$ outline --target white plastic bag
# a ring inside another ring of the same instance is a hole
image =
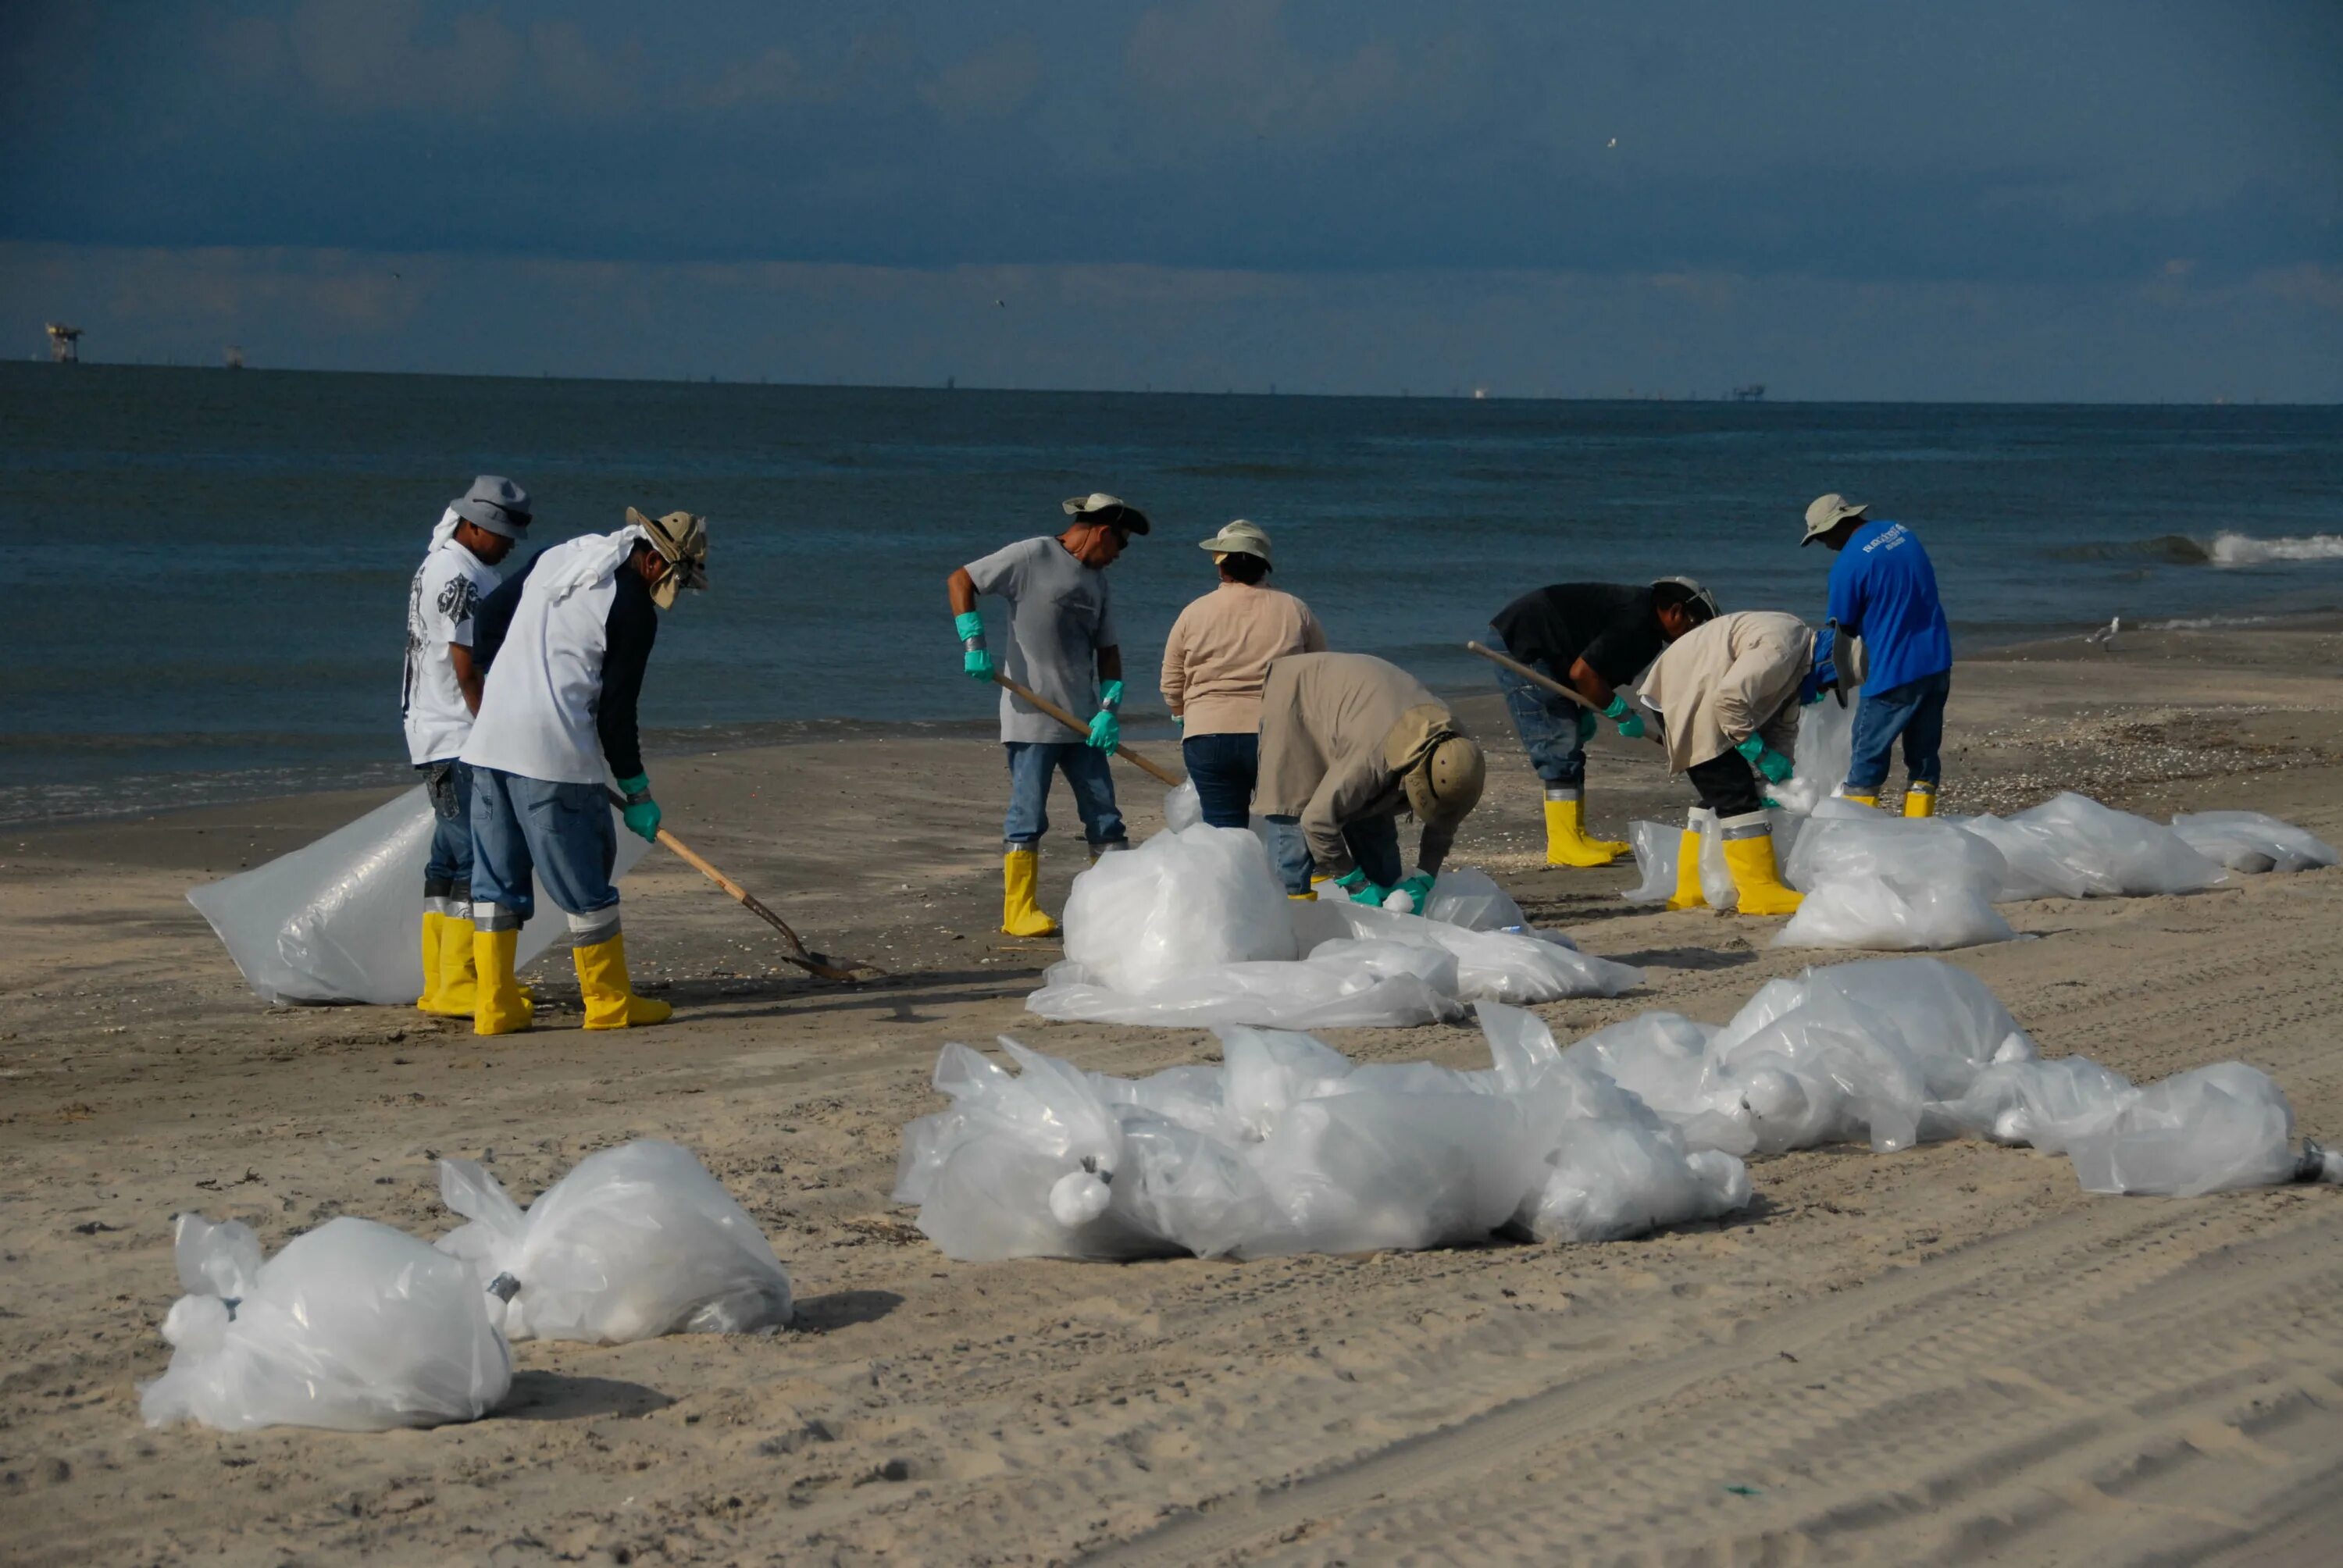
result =
[[[1682,833],[1681,827],[1647,820],[1634,820],[1630,827],[1631,849],[1641,879],[1637,887],[1621,894],[1627,901],[1652,904],[1664,903],[1674,895],[1679,845]]]
[[[1529,922],[1516,901],[1484,871],[1477,867],[1444,867],[1436,879],[1423,915],[1429,920],[1475,930],[1526,931]],[[1547,938],[1570,944],[1557,934]]]
[[[185,1213],[177,1218],[175,1251],[184,1295],[171,1308],[161,1331],[175,1350],[167,1372],[141,1390],[141,1412],[151,1426],[183,1419],[233,1432],[283,1425],[369,1432],[478,1419],[504,1399],[513,1376],[509,1349],[489,1318],[490,1302],[465,1265],[411,1237],[367,1220],[342,1217],[294,1239],[264,1264],[257,1238],[246,1225]]]
[[[1162,807],[1167,829],[1175,834],[1202,823],[1200,796],[1192,779],[1164,793]]]
[[[1457,959],[1445,950],[1427,945],[1353,942],[1299,961],[1233,962],[1169,981],[1141,995],[1100,983],[1082,965],[1064,961],[1045,970],[1042,987],[1028,996],[1027,1010],[1040,1016],[1062,1020],[1192,1027],[1250,1026],[1297,1030],[1350,1027],[1403,1027],[1463,1017],[1466,1008],[1458,992]]]
[[[301,849],[189,891],[188,900],[214,928],[252,990],[268,1002],[357,1001],[377,1005],[413,1005],[423,986],[419,936],[424,876],[436,817],[425,790],[418,786]],[[520,933],[518,961],[526,966],[567,931],[563,914],[540,895],[536,914]],[[614,878],[624,876],[649,848],[635,834],[619,829]]]
[[[1963,1094],[1942,1102],[1939,1109],[1966,1131],[2004,1144],[2030,1146],[2047,1154],[2064,1153],[2074,1139],[2110,1121],[2136,1092],[2128,1080],[2088,1058],[2076,1056],[2058,1059],[1999,1062],[1982,1068]]]
[[[2015,940],[2016,930],[1993,908],[1985,892],[1971,885],[1923,886],[1906,889],[1884,879],[1826,882],[1805,893],[1802,904],[1772,940],[1773,947],[1908,951],[1942,950]]]
[[[2036,839],[2060,870],[2056,882],[2063,889],[2079,886],[2083,896],[2119,896],[2182,893],[2213,887],[2227,879],[2222,868],[2191,848],[2174,829],[2069,791],[2016,814],[2009,823]],[[2023,861],[2000,844],[2003,830],[1980,819],[1962,826],[1993,838],[2015,870]]]
[[[1767,786],[1766,791],[1784,809],[1799,814],[1810,813],[1842,787],[1852,758],[1853,731],[1859,691],[1848,689],[1844,706],[1832,695],[1802,709],[1799,717],[1791,779]]]
[[[2251,811],[2224,810],[2175,816],[2170,826],[2193,849],[2229,869],[2253,874],[2275,871],[2289,873],[2338,864],[2338,850],[2312,834],[2274,817]]]
[[[644,1140],[592,1153],[522,1211],[485,1168],[470,1161],[441,1161],[441,1191],[448,1208],[471,1221],[438,1240],[439,1250],[469,1264],[484,1292],[493,1292],[507,1336],[621,1343],[677,1332],[760,1332],[783,1327],[792,1313],[789,1279],[755,1221],[689,1151],[673,1143]]]
[[[1075,879],[1063,918],[1067,958],[1095,983],[1131,995],[1144,995],[1181,979],[1225,964],[1299,957],[1283,893],[1260,840],[1248,832],[1200,826],[1155,835],[1133,850],[1108,854]]]
[[[2076,1133],[2067,1149],[2082,1187],[2090,1191],[2187,1196],[2280,1183],[2294,1180],[2299,1160],[2292,1144],[2292,1111],[2282,1091],[2266,1074],[2241,1062],[2227,1061],[2183,1072],[2135,1091],[2112,1117]]]

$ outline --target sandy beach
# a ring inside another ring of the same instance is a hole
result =
[[[890,1201],[901,1124],[940,1106],[927,1080],[940,1045],[1010,1034],[1091,1068],[1133,1074],[1216,1055],[1206,1033],[1042,1022],[1021,1007],[1056,947],[997,935],[1001,756],[983,740],[854,737],[651,760],[672,827],[823,947],[891,971],[871,987],[823,987],[777,963],[769,932],[671,856],[656,855],[624,885],[636,974],[678,1007],[669,1028],[586,1037],[566,960],[538,965],[539,1031],[490,1041],[404,1010],[262,1006],[184,897],[188,887],[299,846],[385,798],[345,792],[0,835],[0,1222],[8,1289],[0,1322],[0,1557],[13,1563],[1151,1563],[2003,1561],[2306,1563],[2330,1560],[2343,1500],[2343,1195],[2301,1187],[2177,1201],[2086,1195],[2065,1160],[1963,1141],[1889,1156],[1834,1147],[1756,1161],[1750,1212],[1629,1242],[1227,1262],[953,1264]],[[337,1213],[442,1234],[435,1158],[481,1157],[524,1200],[592,1150],[645,1135],[689,1144],[764,1226],[799,1293],[798,1326],[771,1338],[678,1337],[617,1348],[522,1343],[511,1402],[480,1423],[378,1436],[145,1428],[135,1386],[163,1370],[175,1212],[247,1220],[269,1248]],[[1961,665],[1950,714],[1945,810],[2006,810],[2069,787],[2160,819],[2177,810],[2253,808],[2343,839],[2343,625],[2127,632],[2113,649],[2050,643]],[[2307,1134],[2343,1141],[2343,869],[2185,896],[2007,906],[2027,940],[1948,955],[1986,980],[2051,1055],[2085,1052],[2138,1080],[2236,1057],[2276,1076]],[[1765,979],[1849,957],[1769,948],[1777,922],[1625,905],[1633,870],[1552,871],[1538,853],[1538,789],[1491,697],[1463,708],[1493,750],[1491,791],[1457,849],[1591,950],[1647,968],[1644,990],[1539,1009],[1564,1040],[1652,1007],[1721,1021]],[[1653,753],[1604,736],[1589,775],[1594,822],[1678,819],[1690,796]],[[1361,1059],[1486,1064],[1471,1026],[1334,1032],[1329,1040]],[[1082,857],[1062,827],[1043,848],[1044,904],[1056,909]],[[1159,788],[1122,773],[1134,834],[1160,826]]]

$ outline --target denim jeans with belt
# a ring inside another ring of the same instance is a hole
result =
[[[435,816],[433,835],[426,868],[425,896],[428,899],[468,901],[473,868],[472,829],[470,817],[473,786],[471,768],[457,759],[449,759],[418,765]]]
[[[1251,826],[1251,805],[1258,782],[1259,739],[1256,731],[1193,735],[1182,741],[1182,757],[1191,780],[1196,787],[1203,821],[1212,826],[1242,829]],[[1312,863],[1293,818],[1268,818],[1267,845],[1272,860],[1289,892],[1307,891]]]
[[[1011,850],[1033,849],[1048,829],[1047,799],[1052,771],[1062,772],[1072,792],[1091,851],[1128,847],[1127,831],[1116,803],[1109,753],[1079,741],[1070,742],[1004,742],[1011,781],[1010,801],[1004,822],[1004,844]]]
[[[1494,675],[1511,719],[1535,771],[1548,789],[1575,791],[1583,789],[1585,765],[1584,742],[1580,734],[1582,708],[1574,701],[1534,683],[1512,670],[1497,665]],[[1483,646],[1513,658],[1493,626],[1479,634]],[[1547,669],[1544,672],[1562,680],[1566,673]]]
[[[1889,775],[1891,753],[1900,735],[1907,774],[1914,783],[1937,784],[1941,772],[1940,749],[1952,673],[1947,670],[1875,693],[1866,689],[1862,693],[1853,729],[1852,752],[1845,789],[1850,794],[1876,795]]]
[[[603,785],[542,780],[487,768],[472,769],[473,896],[477,920],[482,930],[514,929],[535,914],[535,878],[541,877],[551,902],[574,918],[609,911],[605,922],[570,921],[572,940],[590,944],[618,931],[619,894],[611,879],[617,848],[612,811]]]

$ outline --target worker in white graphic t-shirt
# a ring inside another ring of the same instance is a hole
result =
[[[476,608],[500,583],[495,568],[527,534],[532,510],[527,491],[501,476],[479,476],[464,496],[449,503],[410,587],[401,713],[411,762],[422,774],[436,818],[425,879],[421,943],[424,987],[416,1005],[427,1013],[469,1018],[476,1005],[471,881],[470,773],[458,755],[473,727],[486,669],[473,659],[473,620]]]
[[[518,930],[533,913],[535,879],[567,915],[588,1030],[616,1029],[666,1021],[669,1005],[635,994],[628,976],[613,871],[617,845],[606,790],[616,777],[627,829],[655,841],[661,816],[640,755],[636,707],[659,616],[682,589],[707,587],[705,519],[679,510],[653,520],[628,508],[627,527],[607,536],[588,535],[544,551],[482,605],[476,618],[476,649],[488,665],[480,710],[461,758],[472,769],[478,1034],[503,1034],[530,1028],[534,1010],[514,976]]]

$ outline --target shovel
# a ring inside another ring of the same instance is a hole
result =
[[[740,904],[779,931],[789,948],[779,955],[784,960],[824,979],[841,981],[858,981],[883,978],[884,971],[864,961],[835,959],[809,950],[789,925],[754,896],[662,827],[657,834],[657,840],[703,874]],[[607,792],[613,806],[623,811],[626,799],[614,790]]]
[[[1086,739],[1090,728],[1067,710],[996,670],[993,678],[995,683]],[[1175,789],[1184,782],[1151,759],[1120,743],[1113,753],[1142,769],[1167,786]]]

